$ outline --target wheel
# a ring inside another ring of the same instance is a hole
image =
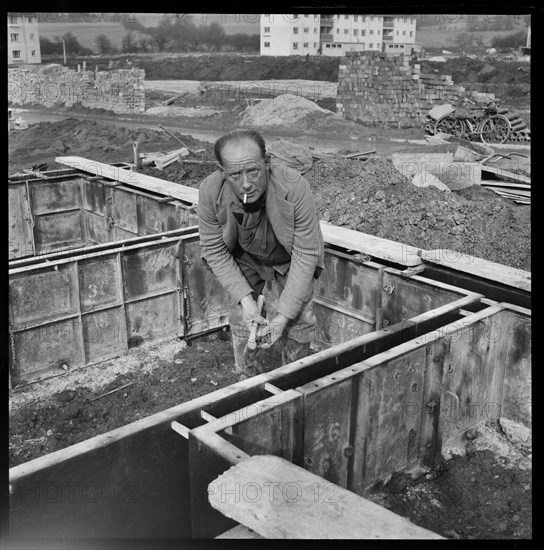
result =
[[[462,119],[455,118],[449,115],[446,115],[436,121],[435,126],[435,134],[440,132],[447,133],[453,135],[457,137],[464,137],[465,131],[465,127],[464,123]]]
[[[494,114],[496,115],[491,115],[484,119],[479,129],[480,136],[483,143],[503,143],[508,139],[511,132],[511,126],[509,121],[504,115]]]

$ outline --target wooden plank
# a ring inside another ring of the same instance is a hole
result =
[[[265,538],[328,539],[410,539],[415,538],[442,539],[439,535],[414,525],[407,520],[380,506],[335,485],[279,457],[271,456],[250,457],[231,468],[215,480],[212,487],[225,487],[224,491],[212,491],[209,496],[211,505],[225,515],[246,526]],[[250,487],[254,490],[243,498],[236,498],[235,487]]]
[[[322,220],[320,224],[323,236],[326,243],[367,254],[372,257],[407,266],[413,266],[418,265],[423,262],[417,254],[417,249],[402,243],[369,235],[361,232],[345,228],[335,226]]]
[[[525,184],[517,182],[510,182],[498,180],[482,180],[481,185],[486,187],[491,186],[499,188],[512,189],[520,189],[531,190],[531,184]]]
[[[507,178],[510,180],[518,182],[530,184],[531,182],[531,178],[527,176],[496,167],[485,164],[481,165],[482,172],[486,172],[502,176]]]
[[[446,267],[456,271],[459,271],[497,282],[529,292],[531,291],[531,274],[530,272],[507,266],[455,251],[444,249],[436,249],[438,250],[423,251],[421,256],[423,261],[433,264]]]
[[[185,186],[142,174],[112,166],[107,164],[98,162],[75,156],[69,156],[67,157],[56,157],[55,161],[62,164],[99,176],[121,182],[128,186],[146,190],[163,195],[169,195],[177,199],[193,204],[197,204],[198,200],[198,189]]]
[[[217,539],[262,539],[262,537],[250,529],[246,527],[241,525],[237,525],[237,526],[215,537]]]

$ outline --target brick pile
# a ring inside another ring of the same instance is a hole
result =
[[[14,105],[37,104],[47,107],[63,106],[68,107],[78,103],[85,107],[112,111],[116,113],[136,113],[145,111],[145,70],[135,68],[104,71],[77,71],[58,65],[41,66],[31,65],[8,68],[8,100]]]
[[[494,98],[494,94],[484,94],[473,91],[467,91],[463,86],[455,85],[450,75],[432,74],[421,73],[419,64],[410,62],[412,57],[404,55],[391,56],[381,52],[369,52],[347,52],[340,64],[337,97],[337,113],[349,120],[365,123],[380,123],[402,127],[420,126],[424,121],[428,111],[432,107],[446,103],[456,104],[465,96],[475,101]]]

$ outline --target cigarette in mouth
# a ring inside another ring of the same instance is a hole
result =
[[[247,194],[244,194],[243,203],[246,204],[247,200]]]

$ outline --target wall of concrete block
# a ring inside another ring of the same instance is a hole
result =
[[[59,65],[33,66],[28,65],[8,69],[8,99],[13,105],[36,104],[47,107],[62,106],[69,107],[77,103],[89,108],[110,110],[116,113],[132,113],[145,111],[145,70],[135,68],[104,71],[75,70]]]
[[[419,63],[411,63],[411,56],[393,56],[380,52],[369,52],[347,52],[340,62],[337,98],[337,112],[346,119],[366,123],[380,123],[402,127],[418,126],[423,123],[429,109],[437,105],[448,103],[456,104],[464,97],[474,100],[481,100],[485,97],[490,99],[494,98],[494,94],[485,94],[467,90],[462,86],[454,84],[450,75],[432,74],[421,74]]]

